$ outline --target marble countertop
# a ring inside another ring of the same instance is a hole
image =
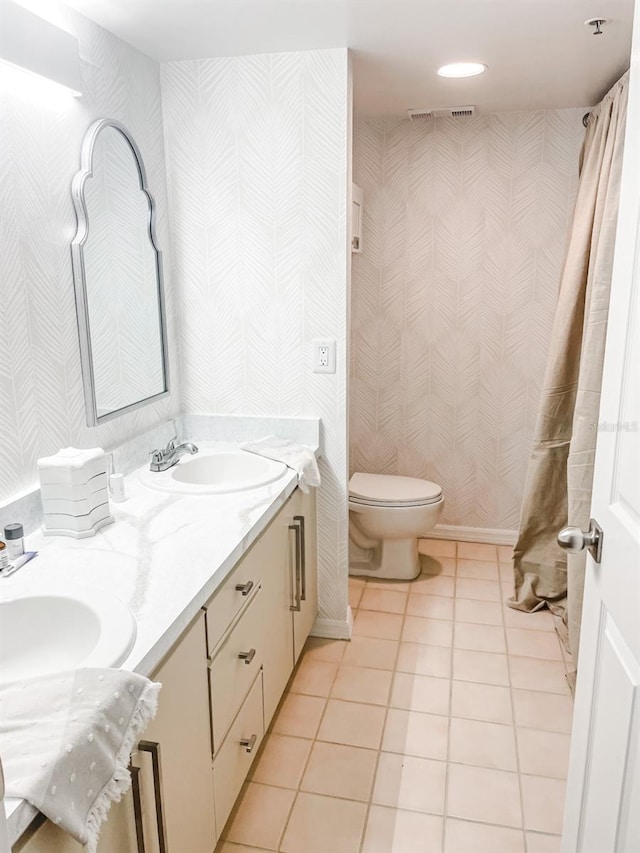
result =
[[[22,593],[69,592],[80,586],[112,593],[130,606],[137,619],[137,636],[132,651],[121,667],[147,676],[151,674],[200,609],[214,593],[241,557],[259,536],[295,489],[298,476],[290,468],[279,479],[260,488],[223,495],[190,495],[161,492],[142,485],[137,470],[125,478],[126,501],[110,505],[116,522],[102,529],[92,538],[79,540],[36,533],[25,539],[25,550],[39,550],[39,555],[10,577],[0,580],[0,599],[8,599]],[[22,800],[7,798],[5,802],[10,839],[17,839],[38,812]],[[237,449],[238,445],[228,442],[201,443],[202,448]]]

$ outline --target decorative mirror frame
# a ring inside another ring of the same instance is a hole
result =
[[[156,401],[170,394],[168,347],[166,324],[162,255],[157,243],[155,226],[156,218],[156,208],[154,198],[149,190],[141,152],[129,132],[119,121],[112,119],[99,119],[91,124],[84,137],[81,150],[81,167],[72,180],[72,197],[78,223],[76,233],[71,243],[72,266],[73,274],[86,414],[88,426],[96,426]],[[149,238],[155,257],[162,362],[165,390],[102,415],[98,415],[95,387],[93,358],[91,342],[84,256],[84,247],[89,235],[89,223],[85,195],[86,181],[93,176],[94,151],[99,134],[107,127],[117,130],[123,137],[131,149],[138,172],[140,190],[146,195],[149,209],[148,230]]]

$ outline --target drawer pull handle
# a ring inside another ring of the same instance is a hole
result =
[[[243,596],[247,596],[252,589],[254,585],[254,581],[249,581],[244,584],[238,584],[235,586],[235,590],[241,592]]]
[[[252,753],[257,741],[257,735],[253,734],[249,739],[244,738],[240,740],[240,745],[244,747],[247,754]]]
[[[244,660],[245,664],[249,665],[253,660],[256,654],[256,649],[252,648],[247,652],[241,652],[237,655],[239,659]]]

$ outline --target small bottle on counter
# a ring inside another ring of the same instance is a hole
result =
[[[7,548],[5,542],[0,541],[0,573],[8,569],[8,559]]]
[[[4,537],[6,544],[7,556],[9,561],[13,561],[24,554],[24,536],[23,525],[18,523],[13,523],[5,526],[4,531]]]

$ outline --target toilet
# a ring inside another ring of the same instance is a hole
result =
[[[418,539],[433,528],[439,520],[444,504],[441,486],[426,480],[404,476],[354,473],[349,483],[350,540],[365,557],[350,562],[350,574],[388,579],[409,580],[420,575],[420,565],[418,552]]]

